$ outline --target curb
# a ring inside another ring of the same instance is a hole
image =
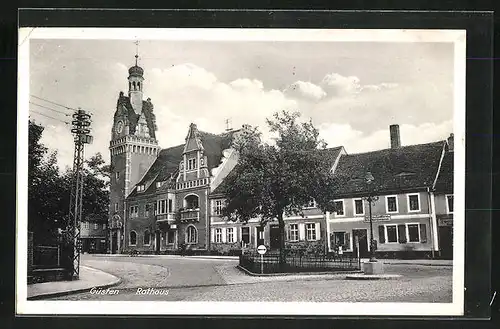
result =
[[[82,288],[71,290],[62,291],[51,293],[45,293],[33,296],[27,298],[27,300],[37,300],[56,297],[64,296],[83,292],[88,291],[93,288],[101,288],[106,289],[117,285],[121,283],[122,279],[111,274],[95,268],[87,266],[81,266],[84,267],[89,268],[93,270],[99,271],[115,277],[114,281],[110,283],[99,285],[95,285],[89,288]]]
[[[393,263],[389,262],[383,262],[384,265],[410,265],[427,266],[446,267],[453,267],[453,264],[438,264],[424,263],[420,263],[402,262]]]
[[[291,276],[305,276],[305,277],[313,275],[330,275],[353,274],[362,273],[362,271],[361,270],[357,271],[349,271],[327,272],[309,272],[287,273],[274,273],[260,274],[252,272],[244,268],[239,265],[235,267],[242,271],[251,276],[262,277],[269,277],[284,276],[282,277]]]
[[[347,280],[390,280],[397,279],[402,277],[402,275],[394,274],[371,275],[356,274],[352,275],[348,275],[344,278]]]

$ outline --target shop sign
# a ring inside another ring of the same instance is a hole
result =
[[[441,226],[453,226],[453,218],[439,218],[438,221],[438,225]]]
[[[372,220],[373,222],[380,221],[388,221],[391,219],[391,215],[385,214],[381,215],[372,215]],[[364,222],[370,222],[370,216],[365,216],[364,218]]]

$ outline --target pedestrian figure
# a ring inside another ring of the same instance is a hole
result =
[[[342,260],[343,254],[343,250],[342,245],[339,245],[338,249],[338,253],[340,260]]]

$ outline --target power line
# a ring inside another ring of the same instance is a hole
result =
[[[30,96],[38,99],[52,104],[55,105],[65,108],[72,111],[77,111],[77,109],[71,107],[58,103],[42,98],[38,96],[32,95],[30,95]]]
[[[58,103],[54,102],[44,98],[34,95],[30,95],[30,96],[38,99],[52,104],[55,105],[62,107],[73,112],[79,111],[79,109],[74,108]],[[93,115],[93,112],[91,111],[86,111],[89,113]]]
[[[62,122],[67,125],[69,124],[69,122],[56,118],[53,117],[36,111],[31,110],[33,111],[30,111],[30,112],[38,114],[54,120]]]
[[[35,103],[30,101],[29,103],[46,109],[59,113],[60,113],[66,116],[70,116],[70,114],[54,109],[40,104]]]

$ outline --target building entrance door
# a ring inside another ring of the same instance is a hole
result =
[[[439,228],[439,240],[440,254],[441,258],[448,259],[453,259],[453,227],[451,226],[442,226],[440,227]]]
[[[117,245],[118,241],[117,234],[117,230],[113,230],[112,232],[111,241],[111,252],[112,254],[116,254],[117,252]]]
[[[352,231],[353,233],[353,257],[357,257],[358,249],[359,247],[359,254],[361,258],[364,258],[369,257],[368,244],[367,229],[356,229]],[[355,241],[358,241],[358,244],[355,243]]]
[[[270,227],[270,249],[279,249],[280,247],[280,241],[281,241],[280,237],[280,233],[279,226],[277,225],[273,225],[271,226]]]
[[[160,253],[161,237],[161,233],[160,231],[156,231],[155,234],[155,253],[158,254]]]

